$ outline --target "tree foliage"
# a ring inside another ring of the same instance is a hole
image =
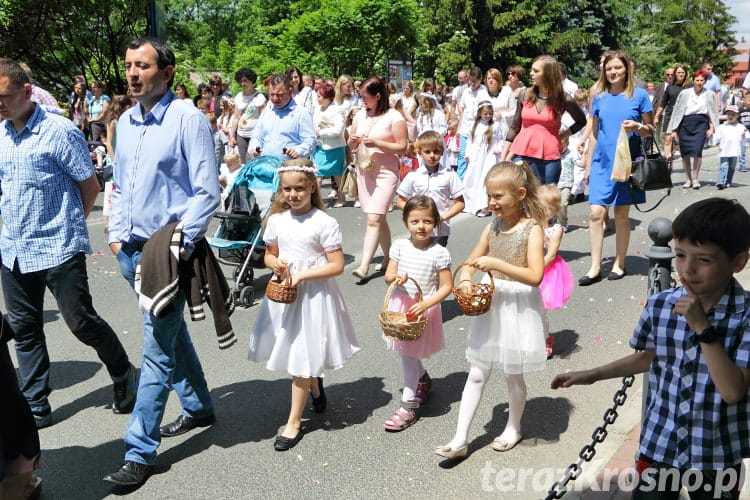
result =
[[[344,72],[360,78],[384,71],[387,58],[413,58],[416,79],[429,76],[453,85],[457,70],[475,65],[485,69],[517,63],[527,66],[539,54],[551,54],[567,65],[569,74],[584,86],[598,76],[598,58],[605,49],[620,48],[639,59],[641,79],[657,79],[666,63],[683,62],[695,69],[703,60],[711,59],[718,73],[729,70],[735,37],[730,28],[734,20],[721,0],[645,0],[637,3],[612,0],[210,0],[160,0],[165,10],[168,38],[178,56],[177,79],[202,78],[215,71],[229,78],[239,66],[249,66],[262,76],[294,64],[306,72],[336,77]],[[125,91],[122,58],[128,40],[148,32],[147,0],[63,0],[35,2],[24,0],[0,0],[0,54],[28,62],[43,85],[61,96],[75,73],[107,81],[112,93]]]
[[[24,0],[1,0],[3,9],[0,18],[0,53],[12,58],[25,61],[30,65],[37,80],[57,94],[68,87],[73,75],[84,74],[89,78],[108,82],[112,92],[124,92],[126,86],[120,64],[127,42],[148,31],[146,16],[147,8],[146,0],[109,0],[105,3],[92,0],[58,0],[54,2],[31,2]]]

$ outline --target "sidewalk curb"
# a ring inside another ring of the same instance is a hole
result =
[[[591,461],[583,464],[583,471],[580,477],[574,482],[568,484],[569,491],[563,498],[583,500],[593,500],[619,498],[614,496],[619,492],[617,488],[617,477],[612,477],[612,471],[625,471],[633,466],[640,428],[641,416],[642,386],[642,376],[638,375],[634,384],[627,394],[627,399],[614,423],[607,427],[608,435],[603,442],[597,445],[597,453]],[[615,482],[613,490],[601,483],[609,478]]]

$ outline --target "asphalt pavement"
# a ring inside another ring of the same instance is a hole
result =
[[[204,367],[216,408],[216,425],[163,441],[157,460],[158,471],[138,490],[116,490],[100,479],[120,466],[124,455],[123,434],[129,416],[111,413],[112,383],[92,350],[78,342],[68,331],[51,296],[47,295],[44,319],[52,366],[53,426],[41,430],[43,499],[96,499],[123,496],[135,499],[242,499],[247,498],[352,499],[542,498],[593,435],[621,382],[616,380],[554,392],[548,385],[556,373],[596,366],[632,352],[627,344],[645,299],[649,249],[648,224],[656,217],[672,218],[688,204],[710,196],[734,197],[746,204],[750,196],[750,173],[736,173],[736,186],[721,192],[712,187],[719,171],[715,148],[706,151],[699,190],[675,188],[659,209],[645,215],[631,210],[632,233],[625,279],[577,287],[565,308],[550,313],[550,324],[555,340],[555,353],[544,371],[527,375],[528,399],[523,419],[524,440],[510,452],[496,453],[489,444],[503,430],[507,417],[507,393],[502,374],[493,372],[470,431],[470,456],[460,463],[451,463],[432,453],[435,446],[448,442],[454,434],[460,398],[468,367],[464,355],[467,320],[451,297],[443,303],[446,349],[425,362],[434,382],[432,398],[420,409],[421,420],[401,433],[385,433],[382,423],[397,409],[402,378],[398,355],[385,349],[377,319],[386,287],[381,275],[361,285],[350,275],[360,254],[365,219],[360,209],[352,207],[330,209],[343,228],[347,269],[339,280],[363,350],[340,369],[325,375],[329,409],[321,415],[305,410],[302,441],[289,452],[274,452],[273,441],[288,417],[291,377],[246,361],[249,334],[260,307],[236,310],[231,319],[240,341],[227,351],[219,351],[210,320],[188,325]],[[96,308],[118,333],[134,363],[140,365],[141,321],[134,294],[119,274],[117,263],[106,247],[100,202],[88,220],[94,254],[88,259],[89,281]],[[640,421],[641,377],[637,378],[607,435],[564,498],[579,498],[602,485],[602,474],[633,437]],[[560,251],[578,279],[588,268],[587,203],[570,206],[570,225]],[[467,256],[488,220],[461,214],[454,222],[449,247],[455,265]],[[603,270],[608,273],[614,252],[614,232],[606,232]],[[165,423],[179,416],[180,402],[172,395],[167,405]],[[388,218],[395,237],[407,234],[396,210]],[[254,282],[260,296],[269,273],[260,269]],[[679,160],[673,178],[677,187],[684,181]],[[617,494],[614,484],[605,498]]]

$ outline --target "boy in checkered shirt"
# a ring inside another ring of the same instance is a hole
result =
[[[747,395],[750,382],[750,296],[732,275],[746,267],[750,245],[750,215],[735,199],[711,198],[690,205],[674,220],[675,266],[682,286],[658,293],[649,298],[636,327],[630,345],[638,352],[597,368],[557,375],[550,384],[553,389],[631,375],[649,371],[649,387],[640,440],[639,458],[636,468],[639,475],[632,499],[677,499],[682,485],[686,486],[691,499],[716,498],[738,499],[742,480],[742,459],[750,456],[750,402]]]

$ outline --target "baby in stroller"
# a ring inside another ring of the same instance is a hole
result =
[[[208,238],[209,245],[217,250],[219,260],[226,264],[235,266],[234,275],[235,285],[232,292],[235,302],[244,307],[250,307],[254,301],[254,291],[252,287],[254,276],[254,268],[264,268],[263,258],[265,250],[262,238],[262,223],[268,213],[275,188],[276,177],[275,173],[282,162],[280,158],[269,156],[258,156],[249,161],[245,166],[233,172],[228,172],[234,176],[233,183],[227,178],[227,186],[222,195],[223,199],[222,210],[215,212],[214,217],[219,220],[219,225],[213,237]]]

